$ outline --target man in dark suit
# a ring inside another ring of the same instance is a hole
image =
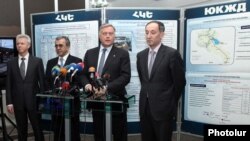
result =
[[[177,104],[186,83],[185,78],[184,66],[183,61],[178,51],[174,49],[164,45],[161,42],[164,35],[165,28],[163,23],[156,21],[152,21],[147,23],[145,28],[146,36],[146,40],[149,47],[142,51],[137,54],[137,68],[141,85],[140,95],[139,102],[139,108],[140,120],[142,132],[142,141],[171,141],[172,135],[172,123],[177,111]]]
[[[84,70],[85,75],[84,76],[84,85],[86,91],[94,91],[94,94],[101,92],[103,89],[113,96],[118,100],[126,101],[125,95],[127,94],[125,87],[130,81],[131,73],[129,53],[125,49],[118,48],[113,45],[115,38],[115,28],[110,24],[103,24],[100,28],[99,34],[99,38],[101,43],[100,47],[93,48],[88,50],[85,55],[84,60],[85,65]],[[101,103],[88,103],[88,108],[92,108],[93,123],[94,129],[94,135],[95,141],[105,141],[105,116],[104,105]],[[127,106],[123,106],[125,107],[123,112],[112,113],[112,125],[114,141],[127,141],[127,112],[126,110]],[[111,75],[108,81],[107,87],[102,88],[98,91],[96,87],[91,84],[91,80],[90,75],[88,71],[90,67],[98,68],[97,71],[101,78],[105,74]],[[119,111],[119,105],[112,105],[112,109]],[[104,63],[100,62],[104,61]]]
[[[51,90],[55,88],[54,79],[55,79],[52,75],[51,71],[53,67],[57,65],[61,65],[62,67],[68,65],[72,63],[77,63],[75,64],[82,62],[80,58],[70,55],[69,50],[70,52],[70,41],[68,37],[64,36],[60,36],[55,39],[55,49],[58,56],[58,57],[48,60],[46,68],[46,72],[47,88],[49,90]],[[80,141],[80,123],[79,119],[80,105],[80,99],[78,94],[76,92],[73,102],[73,113],[71,117],[71,140],[74,141]],[[54,115],[52,115],[52,120],[54,135],[54,141],[63,141],[65,140],[64,121],[64,115],[60,115],[61,112],[57,113],[54,113]],[[81,84],[79,83],[81,82],[76,79],[73,83],[72,85],[76,85]]]
[[[42,59],[30,55],[28,51],[31,45],[31,40],[29,36],[24,34],[19,34],[16,38],[16,45],[18,53],[18,56],[11,60],[7,64],[7,85],[6,89],[7,93],[6,96],[7,104],[7,108],[8,112],[15,114],[16,124],[17,124],[18,138],[19,141],[27,141],[28,121],[28,117],[30,121],[34,132],[36,141],[43,141],[44,137],[39,125],[39,116],[37,112],[37,101],[36,94],[44,91],[44,68],[43,64]]]

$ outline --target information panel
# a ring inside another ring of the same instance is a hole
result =
[[[186,48],[186,76],[187,82],[185,90],[185,103],[184,116],[185,120],[214,124],[249,124],[250,114],[250,64],[250,39],[250,22],[249,3],[245,2],[236,2],[234,3],[230,3],[190,9],[186,10],[185,14],[186,16]]]
[[[32,15],[33,26],[34,34],[34,51],[35,55],[42,58],[44,63],[45,67],[48,60],[52,58],[57,56],[55,50],[54,46],[55,42],[55,38],[58,36],[68,36],[71,42],[70,54],[78,57],[83,59],[85,52],[89,49],[98,46],[99,41],[98,37],[98,33],[99,25],[101,24],[102,14],[101,10],[97,10],[89,11],[81,10],[83,11],[75,11],[55,13],[39,14]]]
[[[176,49],[178,48],[178,28],[179,24],[178,20],[180,15],[180,10],[171,10],[161,9],[157,10],[153,9],[131,9],[127,10],[123,9],[107,9],[105,13],[106,13],[106,18],[108,22],[114,25],[116,29],[116,38],[115,42],[119,47],[127,49],[129,51],[131,63],[131,73],[132,75],[130,83],[126,89],[129,95],[130,94],[136,95],[136,103],[131,105],[128,111],[128,121],[139,121],[139,98],[140,84],[139,79],[136,68],[136,56],[138,52],[148,47],[146,43],[145,36],[145,26],[149,21],[154,20],[158,20],[164,23],[166,29],[164,38],[163,39],[163,44],[167,45]]]

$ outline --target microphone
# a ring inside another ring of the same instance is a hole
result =
[[[84,69],[84,63],[83,62],[79,62],[78,65],[81,66],[82,69]]]
[[[51,72],[52,76],[54,76],[58,75],[60,71],[60,67],[57,65],[56,65],[52,68]]]
[[[56,84],[57,78],[58,80],[60,76],[66,77],[67,73],[67,69],[65,68],[60,68],[60,70],[56,77],[54,81],[54,85]]]
[[[64,81],[61,86],[63,88],[61,89],[65,91],[69,90],[70,86],[69,82],[68,81]]]
[[[90,79],[93,80],[96,78],[95,75],[95,67],[90,67],[89,70],[90,75]]]
[[[72,73],[70,72],[73,71],[75,68],[76,64],[75,63],[71,63],[70,65],[65,66],[65,68],[66,68],[68,73]]]
[[[60,75],[64,77],[67,75],[67,69],[63,67],[63,68],[60,69],[60,72],[59,77]]]
[[[74,66],[74,71],[71,76],[72,78],[77,72],[81,72],[83,70],[84,66],[85,65],[81,62],[77,64]]]

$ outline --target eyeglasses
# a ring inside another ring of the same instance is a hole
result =
[[[102,32],[101,34],[104,36],[110,35],[110,36],[114,35],[114,32]]]
[[[64,46],[63,44],[55,44],[55,48],[60,47],[60,48]]]

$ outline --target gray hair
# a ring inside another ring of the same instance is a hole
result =
[[[16,36],[16,40],[17,42],[20,38],[24,38],[28,40],[27,41],[30,45],[31,43],[31,39],[29,35],[25,34],[19,34]]]
[[[55,40],[57,41],[58,40],[64,39],[66,42],[66,46],[69,47],[70,47],[70,41],[68,37],[66,36],[58,36],[58,38],[57,36]]]
[[[115,31],[117,30],[115,28],[112,24],[106,23],[104,25],[103,23],[100,27],[99,32],[100,33],[102,29],[109,27],[112,27],[114,30]]]

